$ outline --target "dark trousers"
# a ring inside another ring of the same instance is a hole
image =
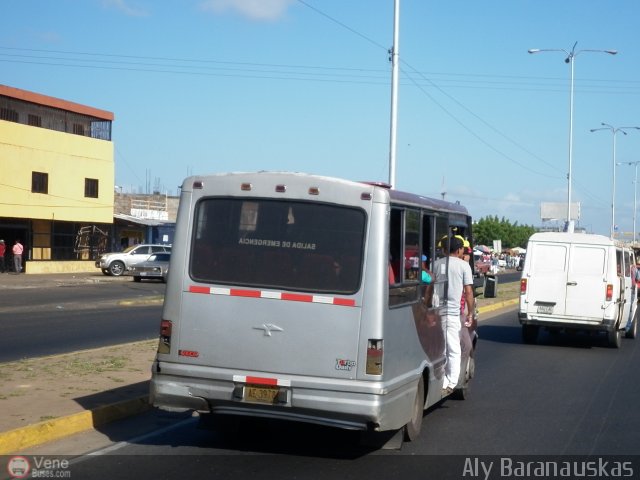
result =
[[[5,259],[4,256],[0,256],[0,273],[5,273],[6,271]]]

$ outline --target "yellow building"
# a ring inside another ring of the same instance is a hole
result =
[[[95,256],[95,252],[104,250],[114,217],[114,146],[111,140],[113,113],[95,108],[11,87],[0,85],[0,239],[4,239],[7,247],[6,264],[11,265],[11,248],[17,238],[24,244],[23,262],[28,273],[39,271],[64,271],[63,262],[68,264],[66,270],[73,270],[71,263],[81,261],[87,263]]]

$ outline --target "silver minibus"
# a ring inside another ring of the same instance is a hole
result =
[[[394,190],[383,184],[358,182],[299,173],[258,172],[192,176],[183,181],[163,309],[157,355],[153,364],[150,397],[151,404],[168,410],[194,410],[204,414],[238,415],[282,419],[374,432],[404,429],[405,440],[414,440],[420,432],[424,410],[441,400],[446,356],[441,314],[445,306],[447,279],[426,284],[421,277],[447,249],[446,240],[452,233],[471,241],[471,218],[463,205]],[[464,399],[474,368],[475,326],[463,330],[463,350],[460,382],[451,395]]]

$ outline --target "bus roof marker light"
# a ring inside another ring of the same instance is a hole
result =
[[[242,183],[241,186],[241,190],[244,191],[251,191],[252,189],[252,184],[250,183]]]
[[[371,193],[367,192],[365,192],[361,194],[361,200],[371,200],[372,198],[372,197]]]
[[[285,193],[286,191],[286,185],[280,184],[278,185],[276,185],[275,190],[276,192],[281,193]]]
[[[310,187],[308,193],[311,195],[319,195],[319,188],[317,187]]]
[[[197,180],[193,182],[192,187],[194,189],[203,189],[204,186],[202,181]]]

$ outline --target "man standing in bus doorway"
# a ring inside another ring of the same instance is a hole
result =
[[[461,329],[460,304],[463,292],[468,311],[465,325],[471,325],[473,321],[473,313],[475,309],[475,301],[473,293],[473,276],[470,265],[462,259],[464,248],[463,240],[453,235],[449,239],[449,255],[439,259],[433,264],[437,283],[447,280],[448,284],[447,291],[447,299],[445,311],[442,317],[442,323],[446,341],[446,353],[447,359],[442,393],[447,396],[455,389],[459,377],[461,364],[461,346],[460,333]]]

